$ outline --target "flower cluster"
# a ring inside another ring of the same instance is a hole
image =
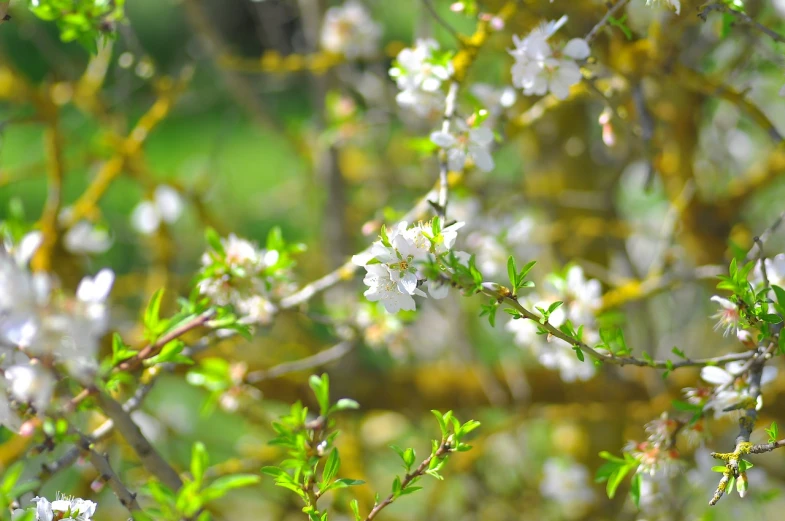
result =
[[[428,118],[441,114],[444,108],[445,96],[441,89],[443,83],[450,78],[453,73],[453,66],[450,60],[450,52],[439,52],[439,44],[433,39],[419,39],[413,48],[404,48],[398,55],[388,74],[395,80],[400,91],[396,97],[396,101],[401,107],[412,110],[419,116]]]
[[[535,29],[525,38],[513,37],[515,48],[509,52],[515,60],[511,70],[514,86],[523,89],[524,95],[543,95],[550,92],[559,99],[566,99],[572,86],[580,82],[582,77],[578,61],[587,59],[590,53],[588,42],[580,38],[571,39],[562,49],[553,48],[547,40],[566,22],[566,17],[562,17],[559,21],[547,23]]]
[[[38,412],[44,412],[49,402],[54,386],[54,375],[46,368],[55,362],[63,364],[72,376],[88,381],[97,367],[96,358],[100,338],[106,333],[108,326],[108,309],[106,301],[114,280],[114,273],[106,268],[93,277],[85,277],[80,283],[74,296],[53,289],[54,280],[44,273],[31,274],[26,265],[41,242],[41,234],[34,232],[24,237],[16,246],[5,244],[0,250],[0,309],[0,347],[3,351],[2,368],[4,375],[3,390],[0,394],[0,423],[18,431],[20,421],[9,401],[30,405]]]
[[[347,0],[343,5],[329,8],[325,14],[321,34],[321,45],[323,49],[331,53],[343,55],[348,59],[367,58],[373,57],[377,51],[381,34],[381,27],[373,21],[365,7],[358,0]]]
[[[465,224],[460,221],[442,229],[439,218],[435,218],[431,223],[419,223],[410,227],[407,222],[401,222],[389,232],[383,227],[380,240],[373,243],[367,252],[353,256],[352,261],[357,265],[365,267],[366,273],[363,282],[369,287],[364,294],[370,301],[380,301],[388,312],[393,313],[403,310],[412,310],[416,308],[413,296],[428,297],[420,288],[426,280],[422,267],[429,261],[441,263],[453,246],[457,237],[457,231]],[[428,281],[428,295],[437,299],[445,298],[448,292],[448,287],[443,280],[432,279]],[[466,260],[469,256],[462,252],[452,252],[461,260]]]
[[[738,361],[726,364],[725,368],[714,366],[708,366],[701,369],[701,379],[715,387],[711,388],[702,387],[694,388],[686,388],[684,392],[688,402],[694,405],[702,406],[704,410],[713,410],[716,418],[726,415],[736,413],[752,399],[748,375],[743,368],[744,362]],[[760,384],[765,385],[775,380],[777,373],[777,367],[765,366],[762,371]]]
[[[37,505],[26,510],[22,509],[16,509],[12,515],[12,520],[23,519],[29,510],[34,509],[35,515],[32,519],[36,521],[50,521],[61,520],[84,521],[91,521],[96,509],[97,504],[91,501],[78,498],[64,496],[58,493],[56,500],[51,502],[45,498],[39,497],[35,497],[31,501]]]
[[[563,276],[553,276],[549,281],[549,293],[545,295],[530,294],[520,299],[522,304],[529,309],[548,310],[559,302],[564,302],[549,313],[548,322],[555,327],[560,327],[568,321],[577,329],[583,326],[583,341],[595,344],[599,339],[594,317],[601,304],[601,285],[596,279],[586,279],[581,266],[570,266]],[[520,346],[530,349],[544,367],[558,369],[562,380],[569,382],[580,380],[587,380],[595,375],[594,364],[581,362],[569,344],[559,338],[540,334],[538,324],[531,320],[515,319],[508,322],[506,328],[514,334],[515,342]]]
[[[210,247],[202,256],[202,267],[197,285],[198,291],[209,298],[212,303],[221,306],[232,306],[240,317],[240,323],[251,325],[256,324],[264,325],[269,324],[276,309],[273,300],[290,291],[290,269],[294,263],[290,255],[301,250],[301,245],[288,245],[282,240],[279,229],[273,229],[268,236],[266,249],[262,249],[255,243],[231,234],[226,238],[219,238],[213,230],[208,230],[208,240]]]

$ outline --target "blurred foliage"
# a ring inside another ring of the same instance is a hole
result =
[[[386,75],[395,54],[417,36],[432,35],[448,50],[456,43],[419,0],[367,2],[374,18],[383,24],[383,55],[356,65],[313,50],[300,9],[312,3],[275,0],[61,2],[41,0],[32,11],[14,4],[11,20],[0,27],[0,218],[23,228],[34,222],[49,235],[34,263],[57,274],[64,287],[74,288],[83,274],[107,265],[117,272],[112,325],[128,340],[144,338],[138,319],[156,290],[164,286],[162,317],[176,312],[175,295],[187,295],[206,249],[205,227],[263,242],[276,226],[288,241],[307,245],[307,253],[296,256],[296,281],[301,285],[325,275],[373,240],[381,222],[392,222],[415,204],[437,181],[438,161],[416,144],[432,127],[396,114],[393,84]],[[724,265],[782,212],[785,162],[782,46],[722,11],[696,17],[703,2],[681,0],[681,16],[634,0],[597,35],[590,67],[597,75],[573,89],[568,100],[521,98],[501,115],[495,170],[452,177],[450,213],[468,224],[464,241],[485,277],[505,284],[508,255],[539,262],[527,276],[537,281],[572,261],[603,283],[605,320],[624,328],[627,343],[653,355],[669,356],[674,344],[694,358],[726,352],[733,343],[711,331],[708,300],[717,282],[700,275],[700,267]],[[360,301],[360,282],[349,279],[300,308],[284,311],[247,341],[231,338],[199,356],[197,365],[160,378],[135,420],[178,470],[187,470],[202,442],[211,455],[203,475],[213,481],[237,472],[254,473],[281,460],[271,425],[297,401],[318,408],[307,384],[311,368],[277,373],[276,367],[310,357],[350,337],[351,348],[325,363],[334,396],[354,398],[361,407],[335,417],[341,474],[367,482],[351,488],[365,513],[399,472],[400,457],[389,444],[430,454],[431,408],[482,421],[471,451],[450,462],[447,479],[385,510],[386,519],[640,519],[624,493],[601,501],[604,484],[591,485],[597,497],[584,508],[570,508],[540,492],[546,460],[554,457],[581,463],[594,472],[605,462],[598,454],[643,436],[643,424],[660,414],[698,374],[687,368],[665,378],[643,367],[603,368],[592,381],[565,383],[512,342],[510,334],[478,317],[483,298],[428,302],[419,313],[392,318]],[[750,497],[710,509],[706,504],[717,482],[700,452],[698,468],[678,475],[661,495],[663,519],[776,518],[782,508],[783,453],[756,462]],[[501,31],[492,34],[465,81],[508,85],[510,35],[526,33],[542,21],[569,15],[568,35],[583,36],[606,14],[604,2],[526,1]],[[236,490],[212,504],[222,518],[302,519],[301,505],[266,474],[257,488]],[[173,187],[186,203],[182,217],[146,236],[135,232],[128,215],[162,183]],[[110,229],[113,247],[94,257],[71,253],[63,246],[62,232],[82,218]],[[40,493],[87,496],[97,471],[81,462],[54,477]],[[746,0],[743,10],[780,34],[785,30],[785,6],[779,1]],[[123,463],[116,470],[132,482],[143,476],[129,447],[116,436],[106,448]],[[767,394],[761,425],[785,421],[781,377]],[[437,0],[434,7],[459,33],[472,34],[473,20]],[[99,519],[120,519],[125,513],[109,489],[99,493]],[[328,506],[347,520],[352,516],[346,489],[336,488]],[[731,445],[736,432],[732,421],[713,424],[714,444]],[[9,462],[26,446],[17,436],[0,444],[0,461]],[[260,375],[252,384],[234,385],[232,370]],[[782,253],[785,241],[775,235],[765,246],[768,254]],[[496,12],[500,2],[475,2],[479,12]],[[370,325],[357,334],[363,316]],[[109,29],[117,39],[96,35]]]

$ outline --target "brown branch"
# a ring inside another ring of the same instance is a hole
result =
[[[140,350],[133,357],[122,362],[115,366],[112,370],[119,371],[132,371],[137,369],[148,359],[158,354],[162,348],[170,342],[207,323],[213,317],[215,312],[212,308],[197,316],[162,336],[154,342],[148,344]],[[84,389],[69,402],[69,408],[72,409],[89,396],[97,393],[98,389],[93,386]]]
[[[112,468],[108,459],[108,455],[99,453],[93,449],[91,440],[86,436],[80,433],[76,433],[80,436],[79,444],[82,450],[87,453],[92,465],[99,473],[100,479],[108,484],[115,494],[122,505],[131,512],[140,511],[141,508],[136,499],[136,494],[130,492],[117,475]]]
[[[172,490],[177,491],[182,485],[182,481],[179,475],[160,454],[145,437],[128,412],[125,411],[122,405],[103,392],[99,392],[97,396],[99,406],[108,417],[113,421],[115,428],[131,447],[137,455],[145,469],[158,478],[161,482]]]
[[[753,445],[749,450],[749,454],[760,454],[770,452],[775,450],[779,448],[785,447],[785,439],[781,440],[764,444]]]

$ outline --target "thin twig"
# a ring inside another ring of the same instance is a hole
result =
[[[629,0],[620,0],[609,9],[596,25],[591,29],[584,39],[589,45],[597,35],[600,30],[607,24],[611,17],[613,17],[617,11],[627,4]]]
[[[746,255],[745,262],[749,262],[760,257],[761,253],[762,247],[769,239],[771,236],[779,227],[785,219],[785,211],[783,211],[765,231],[757,237],[753,244],[753,245]]]
[[[760,32],[766,35],[774,41],[780,43],[785,43],[785,37],[773,30],[756,21],[744,12],[735,10],[724,4],[720,3],[712,3],[702,7],[702,11],[697,15],[705,22],[709,13],[713,11],[717,11],[734,16],[738,20],[743,23],[750,26]]]
[[[401,482],[401,491],[405,490],[408,485],[416,478],[423,476],[428,469],[433,458],[439,458],[447,455],[450,451],[449,445],[442,443],[433,454],[421,462],[419,466],[412,472],[407,474]],[[365,519],[365,521],[370,521],[374,519],[378,513],[386,507],[393,503],[396,498],[395,494],[391,494],[381,502],[376,504]]]
[[[445,20],[441,17],[432,4],[430,0],[422,0],[422,2],[433,18],[452,36],[456,39],[459,43],[463,41],[461,35]]]
[[[350,352],[355,347],[356,342],[351,340],[347,340],[337,344],[330,348],[305,358],[298,360],[279,364],[266,370],[254,371],[247,374],[246,378],[246,382],[251,383],[256,383],[266,380],[276,378],[289,373],[309,370],[332,362],[341,358]]]
[[[439,176],[439,189],[438,198],[435,204],[437,213],[443,220],[446,218],[446,212],[449,194],[448,189],[448,183],[449,163],[446,151],[442,150],[440,153]],[[457,82],[453,81],[450,85],[446,99],[444,116],[442,126],[442,133],[449,135],[451,130],[452,118],[454,117],[459,86]]]
[[[92,442],[88,437],[81,433],[77,432],[80,437],[80,448],[87,453],[91,463],[99,473],[100,479],[108,484],[115,494],[122,505],[131,512],[140,511],[141,508],[136,499],[136,494],[129,491],[111,467],[107,454],[101,454],[92,448]]]

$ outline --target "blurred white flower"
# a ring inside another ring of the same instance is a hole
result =
[[[63,239],[65,249],[74,254],[99,254],[105,252],[110,248],[112,241],[107,230],[103,228],[98,227],[87,221],[79,221],[67,231]]]
[[[148,235],[157,231],[163,221],[168,224],[176,222],[182,214],[183,208],[183,201],[179,193],[172,187],[165,185],[158,185],[154,192],[152,200],[146,200],[139,203],[132,212],[131,217],[131,224],[136,231],[142,234]]]
[[[442,83],[450,78],[453,72],[453,67],[448,55],[438,55],[439,45],[434,39],[421,39],[416,41],[415,47],[403,49],[398,55],[389,73],[396,83],[401,92],[395,97],[399,106],[412,110],[421,117],[430,117],[443,111],[445,96],[440,90]]]
[[[543,464],[543,478],[540,484],[540,491],[543,497],[557,502],[562,508],[563,514],[570,518],[581,518],[596,499],[594,492],[590,486],[590,476],[586,467],[570,459],[564,458],[550,458]]]
[[[5,370],[5,377],[8,383],[8,390],[13,398],[23,403],[31,404],[39,414],[45,412],[51,399],[52,393],[54,389],[55,381],[53,375],[47,370],[37,365],[28,365],[15,365]]]
[[[740,374],[745,364],[742,360],[726,364],[725,368],[714,366],[707,366],[701,369],[701,378],[705,381],[718,387],[711,397],[705,404],[704,409],[714,409],[716,418],[728,414],[732,414],[738,411],[726,410],[738,406],[750,398],[748,376]],[[775,380],[777,373],[777,368],[772,366],[765,366],[762,371],[760,385],[765,385]]]
[[[467,159],[471,159],[480,170],[488,172],[494,168],[494,162],[489,150],[494,138],[493,132],[486,127],[469,128],[459,120],[456,125],[458,127],[456,133],[448,133],[441,131],[431,133],[430,138],[433,143],[446,150],[449,168],[454,171],[463,171]]]
[[[337,54],[343,54],[347,59],[366,58],[373,57],[377,51],[381,34],[381,28],[379,24],[375,23],[365,7],[358,0],[347,0],[343,5],[329,8],[325,14],[321,34],[321,45],[324,50]]]
[[[646,5],[658,5],[661,3],[665,3],[675,11],[677,15],[680,14],[680,10],[681,6],[680,4],[680,0],[646,0]]]

